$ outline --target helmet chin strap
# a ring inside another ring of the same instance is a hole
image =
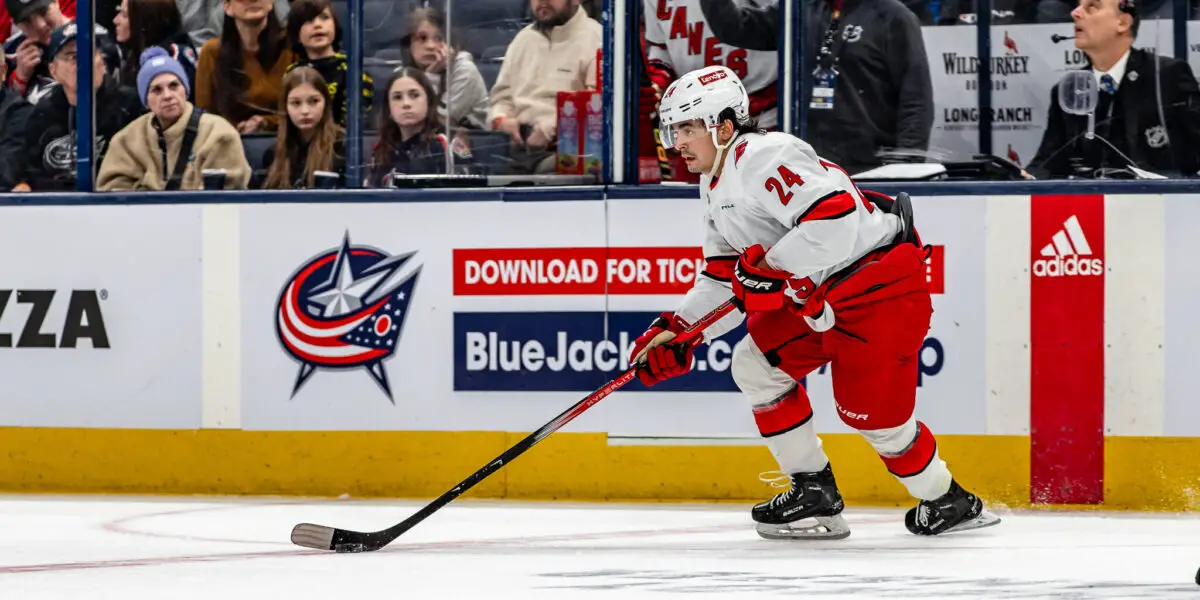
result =
[[[717,151],[713,164],[710,168],[708,175],[713,178],[722,164],[728,150],[739,135],[735,130],[734,134],[727,143],[721,144],[718,137],[719,133],[719,128],[712,130],[711,135]]]

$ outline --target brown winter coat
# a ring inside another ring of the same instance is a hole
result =
[[[164,190],[166,186],[162,157],[153,113],[147,113],[131,123],[113,137],[97,181],[99,191]],[[239,134],[228,121],[218,116],[206,113],[201,115],[198,132],[192,150],[192,159],[184,171],[181,190],[203,190],[202,172],[206,169],[223,169],[227,171],[225,189],[247,189],[252,170],[246,159]],[[164,132],[169,159],[166,169],[168,175],[174,172],[185,131],[194,107],[188,102],[182,116]]]

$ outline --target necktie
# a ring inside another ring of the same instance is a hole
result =
[[[1108,74],[1102,74],[1100,78],[1100,89],[1109,95],[1115,94],[1117,88],[1113,77]]]

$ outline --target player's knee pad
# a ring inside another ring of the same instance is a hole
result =
[[[900,478],[908,478],[921,474],[935,459],[937,455],[936,441],[932,433],[925,424],[911,418],[899,427],[875,430],[864,430],[860,432],[876,450],[891,473]]]
[[[731,374],[739,389],[746,394],[751,404],[755,406],[766,404],[776,400],[794,387],[795,383],[789,376],[770,365],[749,336],[745,336],[733,348],[731,363]]]
[[[897,456],[902,454],[911,447],[917,438],[918,426],[915,418],[911,418],[903,424],[897,427],[871,430],[859,430],[859,432],[881,456]]]

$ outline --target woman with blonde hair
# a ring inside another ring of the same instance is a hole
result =
[[[318,71],[311,67],[297,67],[288,72],[283,78],[283,92],[280,102],[280,115],[286,115],[286,123],[278,129],[275,146],[266,151],[262,163],[269,166],[264,189],[294,189],[319,187],[316,176],[317,172],[331,172],[337,175],[337,187],[342,187],[345,174],[344,132],[333,119],[333,104],[328,84]]]

